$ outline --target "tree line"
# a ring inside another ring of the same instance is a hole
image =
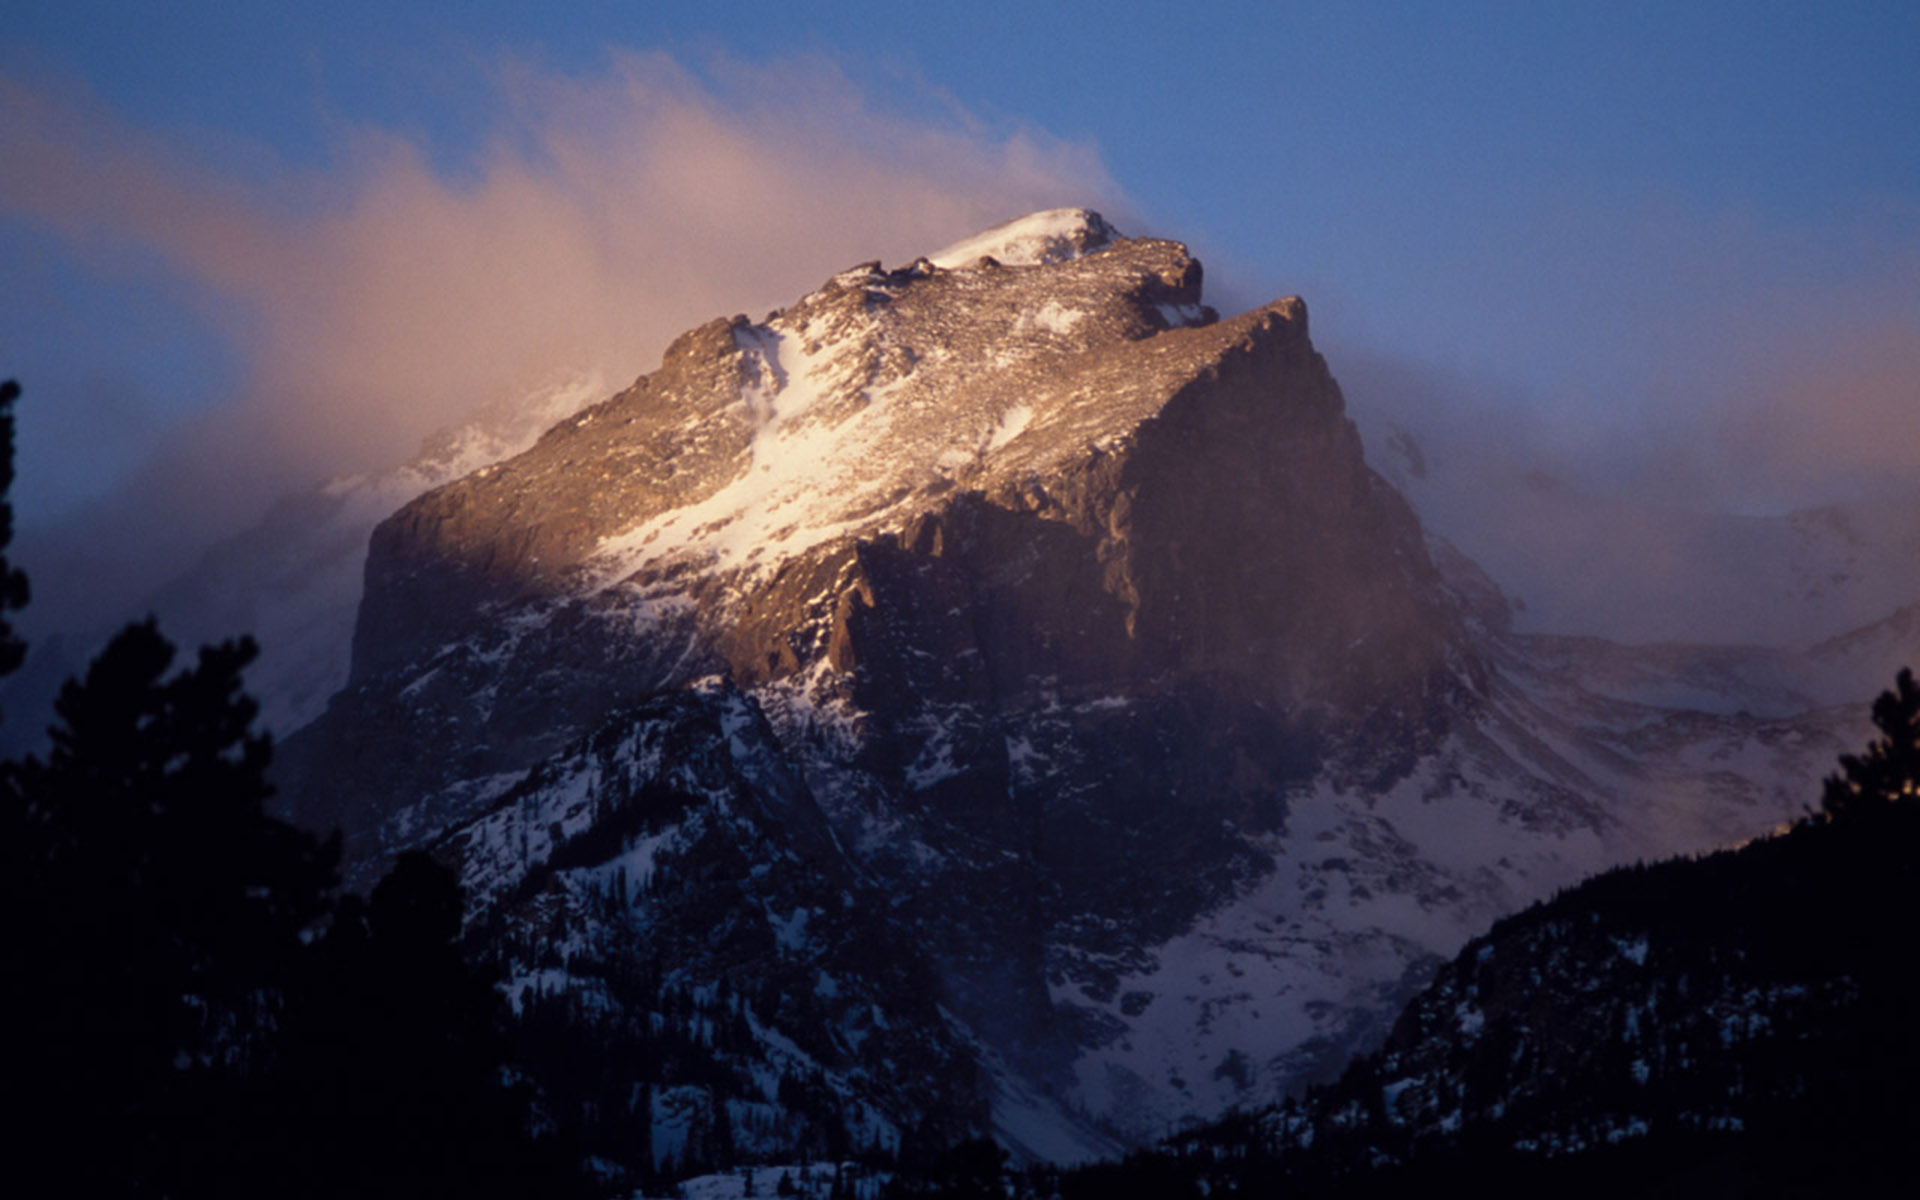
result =
[[[258,651],[247,637],[203,649],[184,667],[152,617],[120,630],[83,674],[60,688],[46,752],[0,763],[1,995],[19,1033],[6,1062],[14,1111],[10,1175],[23,1194],[150,1196],[563,1196],[576,1192],[574,1157],[554,1130],[539,1131],[531,1090],[509,1070],[500,996],[458,950],[464,900],[452,870],[423,854],[404,855],[366,898],[339,890],[339,837],[324,841],[266,814],[271,738],[254,728],[258,705],[242,691],[242,672]],[[20,667],[27,648],[8,618],[29,603],[28,576],[9,561],[17,383],[0,384],[0,676]]]

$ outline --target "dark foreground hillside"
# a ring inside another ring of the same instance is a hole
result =
[[[1242,1192],[1382,1197],[1449,1183],[1494,1196],[1542,1189],[1561,1196],[1747,1196],[1907,1194],[1920,1175],[1920,966],[1913,955],[1920,908],[1920,803],[1913,802],[1919,696],[1907,678],[1875,710],[1885,737],[1829,784],[1825,811],[1776,836],[1708,856],[1614,870],[1506,920],[1470,943],[1402,1013],[1382,1049],[1355,1062],[1337,1083],[1281,1105],[1189,1133],[1158,1153],[1058,1180],[1062,1196]]]

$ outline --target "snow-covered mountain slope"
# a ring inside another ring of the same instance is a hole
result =
[[[1836,703],[1840,697],[1859,694],[1861,680],[1874,680],[1873,692],[1904,668],[1920,667],[1920,602],[1901,607],[1886,618],[1817,644],[1804,655],[1804,676],[1810,693]]]
[[[281,784],[291,812],[311,825],[343,827],[361,881],[391,852],[430,843],[459,861],[476,896],[475,937],[501,950],[538,1020],[556,1024],[544,1085],[556,1100],[604,1116],[624,1079],[626,1114],[604,1127],[609,1161],[661,1160],[665,1127],[684,1171],[714,1166],[716,1139],[756,1127],[756,1153],[800,1153],[823,1128],[816,1109],[841,1106],[870,1152],[918,1120],[954,1136],[983,1130],[1039,1156],[1091,1154],[1321,1078],[1376,1033],[1429,969],[1490,920],[1608,864],[1750,838],[1797,814],[1864,716],[1782,651],[1616,644],[1513,632],[1502,592],[1372,471],[1297,299],[1222,320],[1201,303],[1201,268],[1177,242],[1123,239],[1095,213],[1042,213],[893,271],[863,263],[762,322],[717,319],[682,336],[651,376],[554,426],[528,450],[421,495],[374,530],[347,687],[284,750]],[[608,1029],[679,1028],[677,1099],[639,1104],[631,1061],[586,1088],[565,1055]],[[915,1092],[903,1063],[926,1061],[977,1081],[963,1096]],[[1905,636],[1894,624],[1828,651],[1837,677]],[[912,1025],[911,1049],[881,1053],[876,1013]],[[609,980],[652,958],[685,965],[677,979]],[[762,1013],[740,995],[812,996]],[[723,1019],[735,1033],[723,1048],[693,1032]],[[773,1087],[790,1067],[815,1090]],[[666,894],[632,886],[650,868]]]
[[[548,762],[508,792],[484,817],[458,829],[439,851],[459,863],[471,897],[470,937],[499,959],[549,1105],[567,1113],[589,1153],[640,1173],[772,1155],[887,1157],[925,1152],[987,1129],[996,1095],[1008,1083],[985,1071],[970,1039],[935,1004],[934,966],[887,916],[886,897],[873,895],[750,699],[721,681],[710,680],[619,713],[595,738]],[[1078,1141],[1052,1146],[1067,1157],[1091,1158],[1105,1145],[1084,1129]],[[584,1041],[594,1046],[584,1061],[572,1057]]]
[[[999,1051],[1019,1041],[1004,1026],[983,1037],[947,1013],[934,1030],[946,1052],[987,1064],[986,1127],[1010,1144],[1073,1160],[1100,1152],[1099,1127],[1131,1143],[1331,1075],[1354,1050],[1371,1044],[1430,967],[1495,918],[1613,863],[1738,840],[1797,815],[1839,750],[1858,739],[1855,708],[1772,719],[1646,705],[1582,690],[1568,675],[1561,645],[1517,639],[1497,672],[1492,709],[1384,793],[1321,782],[1290,799],[1284,827],[1226,839],[1212,860],[1224,874],[1194,900],[1164,893],[1196,860],[1160,836],[1106,863],[1108,891],[1148,896],[1152,903],[1072,905],[1064,893],[1017,916],[1043,930],[1039,953],[1055,1018],[1072,1042],[1069,1078],[1037,1079],[1031,1047],[1017,1069]],[[711,898],[638,889],[628,906],[610,900],[614,875],[639,876],[671,845],[677,871],[697,879],[764,879],[797,869],[843,868],[864,890],[855,904],[816,883],[811,893],[845,925],[884,914],[871,938],[931,950],[919,983],[902,991],[870,978],[835,992],[884,1006],[950,990],[939,960],[970,943],[1000,956],[1019,945],[992,916],[1020,894],[1031,863],[998,863],[997,892],[955,850],[992,848],[886,799],[887,783],[851,764],[860,719],[844,707],[814,706],[804,686],[764,686],[751,695],[704,686],[735,735],[684,732],[679,694],[615,721],[593,741],[601,765],[589,781],[569,757],[540,768],[486,816],[452,835],[486,920],[518,931],[482,939],[508,948],[519,990],[531,978],[578,1012],[605,1012],[603,976],[617,963],[665,953],[684,961],[683,980],[722,979],[730,990],[808,991],[778,983],[804,947],[784,941],[806,899],[753,900],[737,917],[716,915]],[[622,824],[606,796],[656,790],[661,770],[712,761],[716,756],[772,774],[772,780],[714,793],[763,805],[768,797],[805,812],[748,849],[719,853],[675,828],[667,839]],[[747,926],[744,952],[723,969],[712,962],[704,931]],[[714,1100],[681,1096],[683,1134],[664,1134],[660,1154],[714,1111]],[[766,1076],[785,1060],[763,1046],[730,1059],[745,1076]],[[1079,775],[1031,755],[1029,790]],[[759,1119],[771,1130],[804,1123],[775,1105]],[[1017,980],[999,980],[1001,1004],[1018,995]],[[834,1029],[840,1016],[809,1012],[814,1026]],[[826,846],[821,824],[854,840]],[[772,1139],[763,1148],[793,1152],[796,1142]],[[543,862],[571,864],[541,878]],[[805,1039],[788,1030],[772,1046]]]
[[[1246,838],[1269,866],[1166,942],[1135,946],[1122,968],[1096,984],[1056,978],[1055,999],[1101,1031],[1075,1059],[1079,1095],[1090,1111],[1139,1138],[1184,1117],[1214,1116],[1329,1076],[1354,1050],[1370,1043],[1432,964],[1498,917],[1612,864],[1740,841],[1797,816],[1817,797],[1816,780],[1857,737],[1863,722],[1859,706],[1764,716],[1626,699],[1583,685],[1558,639],[1502,639],[1484,709],[1386,789],[1343,787],[1322,778],[1311,792],[1291,798],[1284,826]]]

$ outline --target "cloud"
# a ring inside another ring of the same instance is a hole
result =
[[[190,546],[253,515],[275,494],[334,473],[385,465],[476,406],[570,368],[620,383],[652,367],[672,335],[712,316],[785,304],[839,269],[876,256],[894,263],[1021,212],[1061,204],[1123,204],[1095,149],[1029,129],[991,129],[949,105],[932,117],[876,102],[830,61],[714,62],[699,74],[664,56],[612,52],[597,75],[568,78],[509,60],[494,66],[489,91],[496,106],[476,151],[453,165],[424,138],[366,126],[339,130],[330,166],[243,176],[107,110],[85,93],[0,79],[0,214],[57,231],[82,267],[104,279],[165,276],[232,350],[237,378],[228,401],[174,426],[147,462],[90,511],[93,558],[119,557],[114,591],[148,585]]]
[[[1920,313],[1881,314],[1844,333],[1831,331],[1774,366],[1768,378],[1756,381],[1725,413],[1726,444],[1740,448],[1745,462],[1732,484],[1744,490],[1759,482],[1769,489],[1812,499],[1849,499],[1900,490],[1910,494],[1920,487]]]
[[[1587,294],[1594,354],[1621,359],[1638,386],[1589,391],[1573,367],[1562,395],[1548,382],[1519,388],[1488,371],[1448,370],[1380,350],[1332,355],[1378,464],[1398,476],[1430,528],[1445,535],[1527,603],[1523,628],[1617,638],[1802,645],[1874,622],[1920,594],[1920,335],[1920,245],[1911,208],[1891,207],[1821,224],[1678,211],[1669,206],[1607,244],[1635,289]],[[1391,441],[1396,427],[1410,434],[1425,475]]]

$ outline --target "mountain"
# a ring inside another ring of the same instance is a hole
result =
[[[1100,990],[1121,947],[1165,939],[1265,869],[1267,854],[1233,826],[1274,827],[1288,787],[1331,765],[1355,780],[1389,775],[1436,736],[1444,696],[1470,687],[1473,659],[1407,508],[1366,469],[1330,375],[1306,338],[1304,305],[1288,300],[1225,323],[1200,304],[1200,267],[1174,242],[1120,242],[1091,214],[1069,214],[1061,250],[1026,223],[973,246],[965,267],[854,268],[768,322],[716,321],[681,338],[656,374],[551,431],[525,454],[422,497],[375,531],[349,686],[288,751],[294,811],[316,825],[342,824],[368,857],[487,813],[528,770],[627,706],[720,672],[753,695],[848,853],[937,969],[942,1001],[1022,1082],[1061,1092],[1088,1013],[1058,1010],[1052,987],[1078,976]]]
[[[345,708],[414,689],[383,727],[430,725],[448,752],[421,766],[434,777],[396,779],[383,757],[340,798],[377,809],[495,767],[521,768],[585,729],[612,704],[721,669],[748,686],[798,678],[822,667],[851,682],[855,704],[887,711],[944,704],[1031,705],[1044,691],[1151,685],[1162,693],[1196,682],[1272,712],[1296,741],[1317,719],[1416,709],[1451,670],[1457,642],[1410,512],[1365,469],[1330,376],[1306,339],[1304,306],[1291,300],[1219,325],[1199,303],[1200,268],[1176,243],[1141,241],[1034,269],[982,257],[973,269],[856,267],[764,325],[718,320],[679,339],[656,374],[551,432],[524,456],[429,495],[375,531]],[[538,684],[497,705],[492,687],[523,675]],[[972,609],[1002,614],[978,627]],[[1265,403],[1278,375],[1284,400]]]
[[[524,451],[426,490],[372,530],[345,686],[281,750],[283,811],[312,827],[344,829],[356,883],[400,851],[427,846],[460,869],[473,898],[467,936],[505,969],[534,1077],[554,1113],[581,1128],[612,1187],[749,1160],[841,1153],[918,1161],[981,1132],[1032,1160],[1090,1159],[1336,1074],[1450,954],[1490,922],[1608,865],[1751,838],[1800,813],[1813,781],[1864,724],[1864,711],[1807,686],[1792,654],[1741,647],[1642,646],[1516,632],[1505,594],[1372,469],[1297,297],[1223,320],[1203,303],[1201,266],[1178,242],[1123,237],[1095,213],[1065,209],[1022,219],[896,269],[861,263],[766,320],[716,319],[678,338],[655,373],[553,425]],[[1898,621],[1830,650],[1835,672],[1911,643]]]

